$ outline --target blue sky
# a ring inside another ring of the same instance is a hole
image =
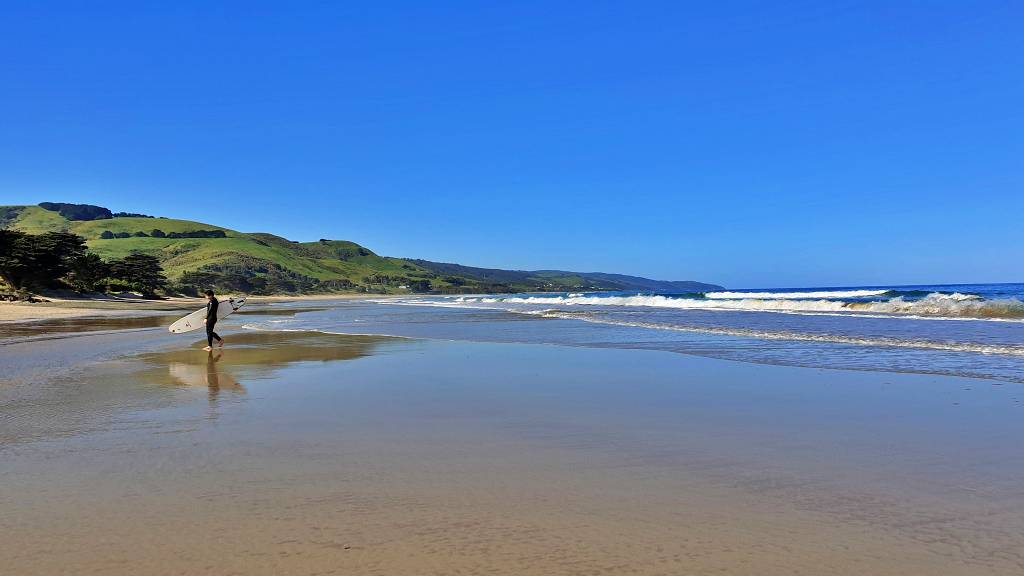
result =
[[[1022,281],[1024,184],[1024,4],[1010,2],[467,2],[263,3],[8,3],[0,20],[0,204],[70,201],[214,223],[246,231],[268,231],[294,239],[349,238],[383,254],[497,267],[621,272],[670,279],[698,279],[739,287],[941,282]]]

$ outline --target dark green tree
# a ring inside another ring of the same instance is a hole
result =
[[[150,297],[155,295],[157,290],[164,288],[167,283],[167,279],[157,258],[149,255],[136,253],[121,259],[110,262],[110,277],[126,282],[145,296]]]
[[[35,237],[35,264],[38,268],[41,275],[40,284],[51,287],[59,285],[59,280],[63,279],[70,271],[72,262],[85,255],[86,251],[85,239],[73,233],[67,232],[48,232]]]
[[[70,264],[70,271],[67,277],[67,282],[76,290],[80,292],[89,292],[96,291],[100,286],[102,281],[110,275],[110,266],[97,255],[92,253],[87,253],[73,260]]]
[[[115,238],[114,233],[109,230],[104,230],[100,235],[101,240],[102,239],[111,239]]]
[[[30,243],[28,239],[29,235],[23,232],[15,230],[0,230],[0,278],[14,289],[24,288],[31,274]]]
[[[71,263],[85,254],[85,239],[69,232],[48,232],[37,236],[18,231],[0,230],[0,276],[15,289],[40,289],[60,286],[62,280],[70,271]]]
[[[155,238],[163,238],[167,235],[162,230],[158,229],[153,229],[150,233],[151,236]]]
[[[415,280],[408,284],[410,290],[419,293],[428,292],[432,290],[432,286],[430,280]]]
[[[112,215],[109,209],[95,205],[63,203],[43,202],[38,205],[47,210],[59,212],[63,216],[69,220],[76,221],[88,221],[102,219],[110,219]]]

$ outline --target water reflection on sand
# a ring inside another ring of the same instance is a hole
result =
[[[215,350],[212,354],[218,372],[244,370],[248,377],[265,377],[275,370],[296,362],[320,362],[357,359],[372,354],[375,348],[382,343],[394,341],[394,338],[371,336],[349,336],[308,332],[268,332],[244,331],[223,336],[227,346]],[[206,342],[198,342],[187,348],[143,354],[137,359],[150,366],[164,367],[174,364],[196,367],[208,368],[210,355],[200,349]]]
[[[237,393],[244,393],[245,389],[229,372],[219,369],[218,364],[223,357],[223,351],[211,352],[207,354],[205,367],[194,364],[175,362],[168,364],[168,373],[173,381],[183,386],[200,387],[205,387],[209,389],[211,398],[215,397],[221,390],[225,390]]]
[[[212,401],[225,391],[237,397],[246,394],[246,382],[272,378],[285,367],[299,363],[353,360],[374,354],[380,345],[397,339],[368,336],[347,336],[304,332],[270,333],[245,331],[223,334],[229,345],[210,354],[202,350],[205,339],[185,348],[167,349],[100,363],[68,372],[55,373],[54,378],[36,377],[0,382],[0,403],[4,408],[0,425],[0,446],[48,438],[72,436],[109,428],[141,410],[159,409],[190,402],[196,389],[205,389]],[[56,350],[72,340],[32,342],[32,354],[45,364]],[[147,340],[165,339],[166,332],[138,334],[137,345],[145,348]],[[99,335],[73,340],[82,346]]]
[[[302,332],[285,333],[243,332],[226,336],[229,346],[208,352],[197,352],[198,344],[188,349],[168,351],[143,355],[139,359],[151,368],[147,375],[151,379],[160,381],[160,368],[165,367],[170,379],[160,382],[167,385],[207,388],[212,399],[223,391],[244,395],[246,390],[239,378],[268,378],[278,369],[297,362],[321,362],[357,359],[372,354],[375,347],[382,342],[394,339],[360,336],[354,337]]]

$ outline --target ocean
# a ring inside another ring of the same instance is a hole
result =
[[[740,361],[824,368],[943,374],[986,378],[999,381],[1024,382],[1024,284],[962,284],[956,285],[876,286],[733,290],[701,293],[649,293],[627,292],[398,297],[364,301],[343,301],[321,310],[304,311],[288,318],[250,322],[246,327],[267,330],[309,330],[347,334],[368,334],[455,340],[536,343],[582,346],[663,350]]]

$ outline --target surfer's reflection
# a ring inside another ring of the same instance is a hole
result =
[[[175,362],[168,365],[170,376],[182,385],[196,387],[207,387],[211,399],[215,399],[221,391],[229,391],[233,393],[245,393],[245,388],[228,372],[219,368],[218,364],[223,357],[223,353],[210,352],[207,356],[205,366]]]

